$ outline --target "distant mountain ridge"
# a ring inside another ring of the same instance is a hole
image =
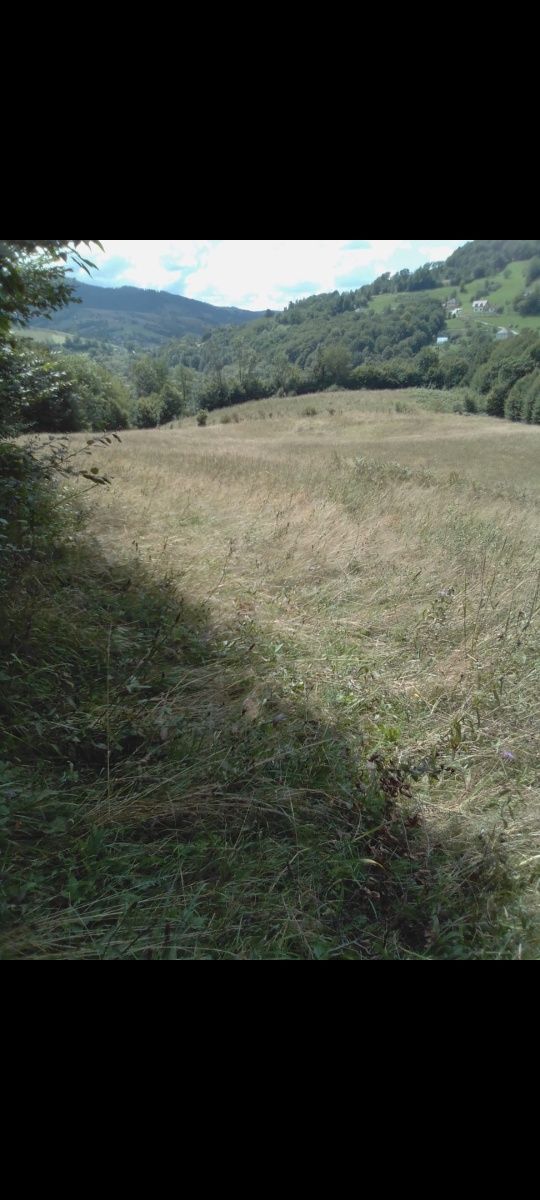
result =
[[[34,328],[54,329],[71,335],[113,342],[132,341],[139,349],[155,347],[168,340],[188,334],[203,335],[218,327],[229,325],[242,325],[264,316],[264,312],[254,312],[233,307],[220,307],[163,291],[126,286],[113,288],[77,283],[74,288],[74,295],[80,303],[71,303],[54,314],[50,322],[38,317],[31,323]]]

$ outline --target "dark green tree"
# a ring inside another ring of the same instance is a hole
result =
[[[0,241],[0,435],[12,435],[22,428],[29,403],[42,376],[48,391],[54,371],[44,372],[43,359],[29,357],[26,349],[20,346],[12,334],[12,325],[26,326],[33,316],[40,315],[50,317],[51,313],[72,300],[73,285],[67,278],[70,260],[90,274],[93,264],[78,251],[79,246],[103,248],[99,241]]]
[[[168,379],[159,393],[162,405],[160,417],[160,423],[165,423],[181,416],[185,408],[182,389]]]
[[[140,397],[135,416],[135,422],[138,428],[153,428],[160,424],[163,408],[163,403],[160,395],[156,393]]]
[[[148,396],[160,392],[167,380],[168,374],[168,368],[164,362],[149,355],[144,355],[135,360],[130,368],[137,398]]]
[[[70,241],[0,241],[0,338],[8,338],[12,324],[26,325],[31,318],[38,315],[49,317],[52,312],[68,303],[73,297],[73,286],[67,277],[69,259],[89,274],[94,264],[83,257],[78,250],[79,246],[103,248],[99,241]]]

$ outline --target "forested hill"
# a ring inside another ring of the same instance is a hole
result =
[[[502,271],[512,262],[528,261],[540,254],[540,241],[494,240],[476,240],[467,243],[456,250],[444,263],[446,277],[453,282],[468,283],[475,279]]]
[[[33,327],[59,331],[85,339],[98,339],[105,342],[129,344],[138,349],[156,347],[170,339],[188,334],[201,335],[219,326],[228,325],[243,325],[265,314],[231,307],[219,307],[166,292],[132,287],[109,288],[77,283],[74,289],[76,300],[52,315],[51,321],[40,317],[31,323]]]

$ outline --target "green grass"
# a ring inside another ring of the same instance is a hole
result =
[[[12,328],[12,336],[32,340],[47,345],[62,345],[66,342],[68,335],[62,332],[50,329],[40,329],[29,327],[23,328]]]
[[[297,675],[294,646],[266,642],[252,626],[227,639],[210,627],[207,611],[180,603],[166,580],[151,579],[137,560],[113,569],[82,544],[46,568],[32,569],[19,580],[18,614],[11,613],[3,712],[6,760],[0,775],[0,840],[3,864],[2,955],[8,958],[315,958],[502,957],[516,948],[504,927],[494,950],[493,935],[501,921],[485,902],[485,889],[494,885],[511,903],[514,887],[501,845],[494,838],[464,840],[458,829],[452,852],[427,838],[416,806],[409,802],[411,773],[396,764],[393,728],[358,752],[351,711],[332,687],[328,698],[337,716],[329,725],[313,712]]]
[[[473,325],[478,324],[497,329],[504,326],[511,329],[520,330],[524,328],[540,329],[540,316],[522,316],[515,312],[514,303],[526,288],[526,274],[529,266],[529,262],[515,262],[508,265],[509,278],[505,278],[505,272],[494,274],[487,279],[479,279],[465,286],[464,291],[447,286],[414,293],[401,293],[397,295],[383,295],[375,297],[369,302],[369,308],[376,312],[383,312],[387,307],[402,303],[413,304],[422,298],[437,299],[442,303],[454,296],[464,311],[461,316],[447,320],[447,334],[454,338],[460,336]],[[494,307],[503,307],[503,314],[488,314],[474,313],[471,306],[473,299],[480,295],[488,299]],[[494,283],[495,287],[488,287],[488,283]]]

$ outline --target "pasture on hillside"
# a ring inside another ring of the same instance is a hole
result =
[[[10,935],[11,954],[32,957],[509,959],[538,957],[538,887],[540,860],[538,605],[539,599],[540,428],[452,412],[452,395],[415,391],[337,392],[253,402],[212,412],[204,428],[192,416],[165,428],[126,432],[95,456],[112,484],[90,490],[87,530],[76,533],[58,607],[53,657],[64,638],[66,663],[75,659],[72,641],[85,642],[89,681],[81,679],[84,731],[73,738],[73,772],[63,780],[64,825],[39,850],[41,869],[31,908],[19,913]],[[68,894],[61,903],[50,890],[51,861]],[[26,845],[17,848],[20,880],[32,870]],[[95,581],[94,607],[81,596],[82,575]],[[85,447],[85,435],[70,435],[69,447]],[[79,766],[77,741],[90,748]]]

